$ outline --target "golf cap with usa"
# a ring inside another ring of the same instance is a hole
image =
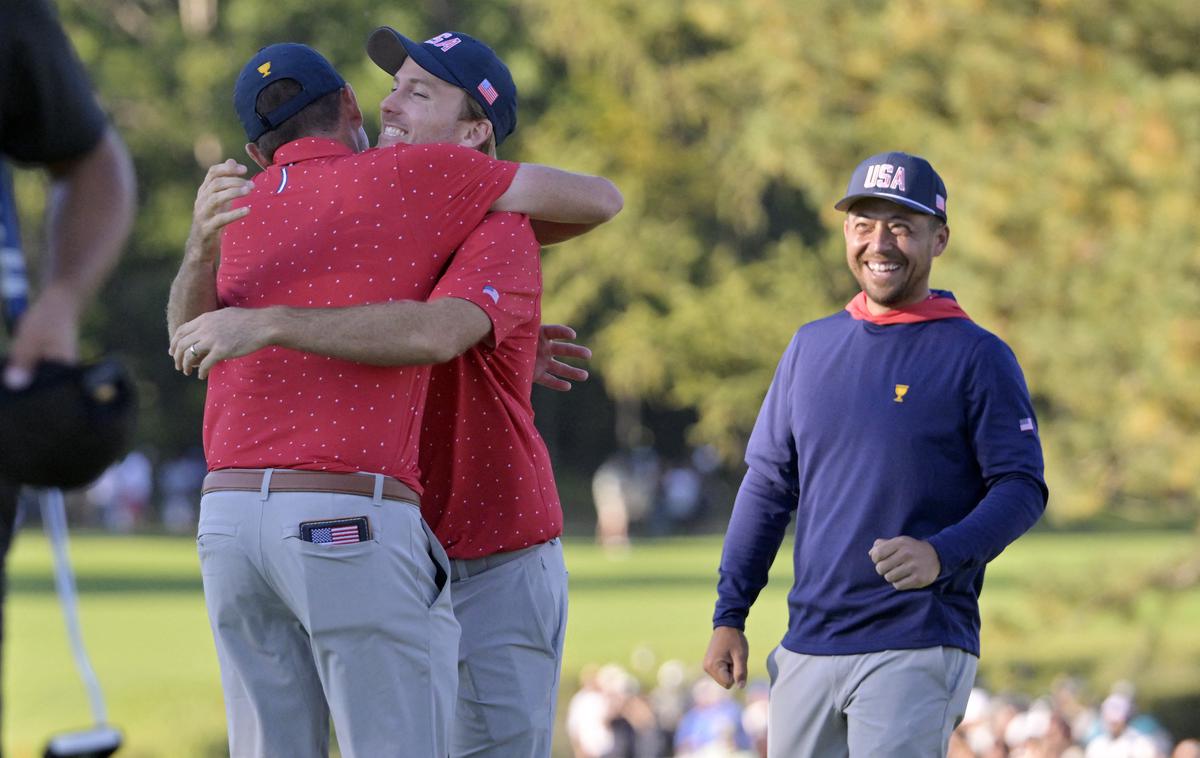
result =
[[[910,208],[922,213],[935,216],[945,221],[947,217],[946,211],[947,193],[945,184],[928,161],[923,158],[902,152],[888,152],[875,155],[861,162],[854,172],[847,189],[846,195],[834,205],[837,210],[846,211],[859,199],[874,197],[884,199]]]
[[[255,142],[264,134],[277,128],[304,108],[320,98],[345,87],[345,81],[325,58],[311,47],[296,43],[280,43],[261,48],[243,68],[237,79],[234,90],[235,109],[250,142]],[[257,108],[257,99],[262,90],[273,83],[289,78],[300,86],[301,91],[269,113],[260,113]]]
[[[453,31],[445,32],[419,44],[405,37],[390,27],[384,26],[373,31],[367,42],[367,54],[383,70],[394,76],[409,56],[422,68],[439,79],[464,90],[482,107],[492,125],[497,147],[514,131],[517,120],[517,90],[509,70],[490,47],[469,35]]]
[[[0,477],[15,483],[49,487],[72,488],[87,484],[101,475],[105,469],[123,455],[131,441],[136,420],[136,398],[132,379],[116,359],[108,358],[96,363],[77,365],[48,362],[38,364],[30,385],[15,391],[0,384]]]

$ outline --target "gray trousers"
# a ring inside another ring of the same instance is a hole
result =
[[[452,584],[453,609],[462,627],[458,666],[459,684],[451,754],[454,758],[549,758],[567,617],[567,574],[560,540],[554,539],[504,563],[455,580]],[[456,575],[462,562],[454,561]]]
[[[232,758],[322,758],[327,755],[331,715],[344,758],[443,758],[447,755],[457,678],[459,627],[450,604],[447,557],[413,504],[338,493],[272,492],[264,499],[256,492],[211,492],[201,499],[198,545],[206,602],[217,650],[227,714],[230,752]],[[316,544],[298,539],[300,522],[364,516],[371,522],[371,539],[357,544]]]
[[[958,648],[942,647],[838,656],[815,656],[795,653],[778,646],[767,659],[771,682],[768,723],[768,758],[946,758],[950,735],[963,716],[978,662],[976,657]]]

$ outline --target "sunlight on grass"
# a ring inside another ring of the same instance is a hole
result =
[[[984,621],[982,675],[992,687],[1039,692],[1054,674],[1067,670],[1107,683],[1121,677],[1138,680],[1144,694],[1194,691],[1200,678],[1200,587],[1176,594],[1141,590],[1145,577],[1195,550],[1195,539],[1188,534],[1080,535],[1032,534],[1021,540],[990,566],[981,609]],[[215,657],[204,608],[194,542],[185,538],[88,535],[73,535],[70,546],[80,589],[81,620],[86,643],[107,699],[112,722],[126,732],[125,758],[224,756],[224,720]],[[663,660],[679,659],[697,673],[710,634],[720,537],[700,537],[636,543],[627,554],[610,555],[584,540],[567,540],[571,601],[563,680],[563,697],[571,695],[584,664],[618,662],[649,683]],[[50,556],[44,537],[35,531],[22,532],[11,555],[4,679],[6,754],[14,758],[33,758],[51,733],[89,725],[87,698],[75,669],[53,587]],[[764,657],[780,639],[786,626],[786,594],[791,580],[790,547],[786,542],[768,585],[750,615],[751,677],[764,677]]]

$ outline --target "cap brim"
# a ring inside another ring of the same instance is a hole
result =
[[[366,49],[370,59],[383,70],[394,76],[408,57],[412,57],[420,67],[440,79],[461,88],[466,87],[422,45],[400,34],[390,27],[384,26],[376,29],[368,38]]]
[[[946,214],[905,197],[885,192],[871,192],[848,195],[834,205],[835,210],[846,211],[858,200],[866,198],[878,198],[902,205],[922,213],[944,219],[946,218]]]

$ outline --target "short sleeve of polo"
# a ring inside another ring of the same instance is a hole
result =
[[[106,117],[96,101],[86,74],[50,6],[43,0],[18,0],[4,3],[0,13],[0,151],[19,162],[48,163],[74,158],[87,152],[99,141],[107,126]]]
[[[407,203],[418,215],[429,249],[457,248],[483,219],[494,202],[507,191],[519,167],[518,163],[496,160],[476,150],[449,144],[415,145],[396,152],[398,177],[403,184]]]
[[[535,317],[541,287],[539,246],[526,216],[513,213],[493,213],[485,218],[455,253],[448,268],[439,281],[429,299],[453,297],[469,301],[481,308],[491,320],[493,343],[498,345],[518,326]]]

